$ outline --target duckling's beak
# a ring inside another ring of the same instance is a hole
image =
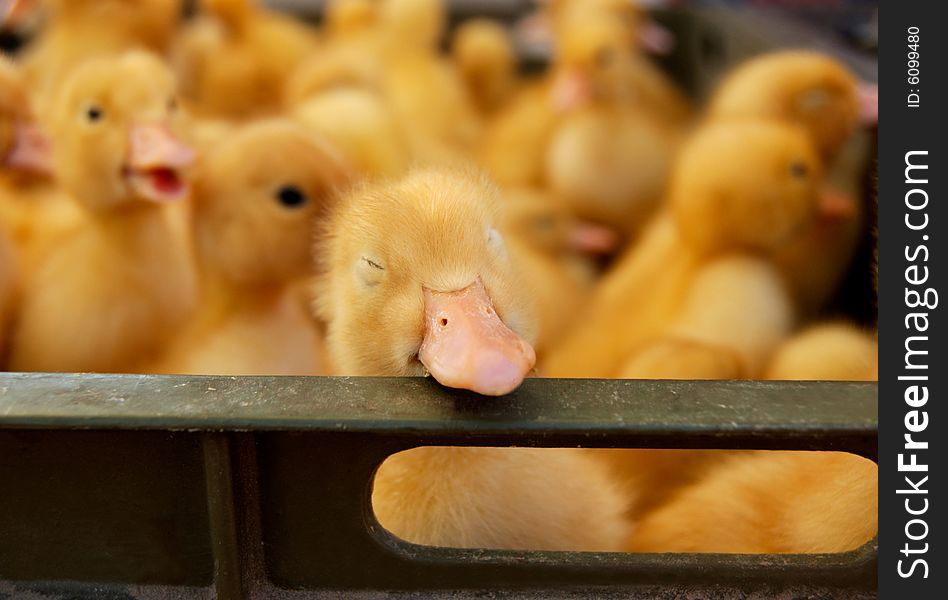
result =
[[[536,356],[532,347],[508,327],[498,316],[482,283],[479,279],[461,291],[439,292],[424,289],[425,311],[425,335],[418,357],[434,378],[444,386],[469,390],[486,395],[497,396],[509,393],[516,389],[535,365]]]
[[[36,0],[0,0],[0,27],[6,28],[9,27],[16,27],[26,19],[35,9]]]
[[[858,211],[857,199],[850,194],[845,193],[829,185],[825,185],[820,191],[817,208],[817,213],[819,218],[824,221],[845,221],[855,217]]]
[[[21,122],[14,125],[13,142],[8,154],[2,160],[3,166],[10,169],[41,175],[48,175],[52,173],[51,141],[40,128],[34,124]]]
[[[150,124],[134,126],[130,133],[130,149],[126,170],[126,174],[135,190],[143,199],[158,202],[171,202],[182,198],[188,193],[188,186],[181,173],[195,161],[194,151],[179,140],[168,127],[163,125]]]
[[[561,71],[554,80],[551,92],[551,97],[554,108],[558,111],[565,112],[581,107],[590,101],[593,93],[592,84],[590,77],[575,67],[570,67]]]
[[[590,222],[578,221],[571,225],[568,234],[568,244],[571,249],[581,254],[595,256],[607,256],[615,253],[618,249],[621,242],[621,236],[616,230],[609,227]]]

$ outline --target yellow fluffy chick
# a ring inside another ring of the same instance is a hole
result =
[[[326,265],[318,312],[327,320],[329,349],[341,375],[431,375],[442,384],[492,395],[513,391],[532,368],[534,359],[530,344],[535,326],[527,293],[521,286],[499,229],[502,219],[499,193],[480,176],[456,172],[416,171],[399,181],[356,190],[343,203],[329,223],[323,251]],[[578,450],[428,447],[410,450],[389,458],[378,470],[373,495],[374,510],[382,525],[407,541],[441,546],[563,550],[616,550],[625,528],[621,515],[622,505],[601,468]]]
[[[632,539],[632,550],[646,552],[789,553],[831,553],[852,550],[869,541],[876,532],[878,504],[877,466],[870,460],[850,454],[831,452],[757,452],[733,456],[720,464],[699,483],[682,491],[679,496],[644,519],[638,526]]]
[[[808,129],[824,158],[832,157],[855,130],[859,118],[858,85],[853,75],[833,58],[817,52],[802,50],[793,50],[766,54],[746,62],[725,78],[712,97],[707,113],[708,119],[764,118],[796,123]]]
[[[90,58],[107,56],[130,49],[141,48],[163,53],[167,49],[175,27],[180,19],[182,8],[179,0],[43,0],[41,4],[47,13],[46,25],[41,31],[37,39],[27,47],[23,62],[33,92],[38,95],[43,103],[80,63]]]
[[[324,91],[297,105],[292,112],[293,118],[314,132],[324,137],[340,150],[357,175],[370,178],[395,176],[403,174],[410,165],[410,151],[401,127],[391,109],[377,94],[355,87],[339,87]]]
[[[319,336],[309,315],[298,301],[293,283],[312,273],[311,240],[317,221],[325,214],[337,191],[348,179],[348,170],[332,149],[288,120],[263,121],[241,128],[225,138],[202,162],[194,174],[193,219],[201,287],[200,305],[190,325],[180,334],[159,368],[161,372],[244,375],[311,375],[325,372]]]
[[[508,228],[507,244],[522,265],[521,272],[526,289],[530,290],[535,300],[540,328],[535,347],[540,357],[554,345],[587,301],[595,281],[596,271],[587,255],[611,251],[615,239],[612,230],[595,230],[592,226],[576,222],[564,205],[548,194],[530,189],[504,189]]]
[[[876,337],[850,324],[842,322],[831,322],[812,326],[785,342],[772,359],[766,370],[766,378],[780,380],[834,380],[873,381],[878,380],[878,341]]]
[[[293,71],[317,46],[316,34],[302,23],[290,17],[265,9],[252,0],[202,0],[202,15],[184,29],[175,41],[174,60],[181,82],[182,93],[193,105],[194,110],[201,115],[236,119],[278,112],[283,104],[282,90]]]
[[[571,335],[551,354],[546,366],[554,376],[615,377],[625,362],[651,340],[664,335],[690,332],[700,341],[712,341],[720,334],[732,334],[747,350],[745,369],[758,368],[757,342],[752,328],[722,329],[712,315],[732,314],[735,309],[727,301],[736,293],[745,293],[748,302],[782,295],[782,285],[768,258],[802,231],[816,214],[821,164],[809,138],[796,127],[763,121],[708,125],[692,137],[679,158],[669,191],[667,211],[653,222],[638,245],[627,251],[596,291],[589,308]],[[743,280],[747,285],[721,296],[720,290]],[[701,296],[703,288],[721,299],[713,303]],[[783,328],[783,318],[774,323]]]
[[[54,106],[49,129],[56,141],[55,164],[60,185],[84,211],[80,225],[59,240],[27,283],[15,334],[10,366],[17,370],[64,371],[128,371],[159,350],[194,304],[193,269],[181,231],[167,205],[185,199],[190,188],[183,173],[193,160],[193,153],[175,135],[174,77],[156,56],[135,52],[112,58],[97,59],[84,64],[65,82]]]
[[[712,98],[708,114],[710,120],[724,120],[765,118],[798,124],[809,131],[828,165],[821,214],[805,236],[801,236],[777,255],[778,264],[793,289],[798,304],[805,315],[818,312],[835,291],[854,255],[864,227],[865,215],[860,199],[863,195],[862,182],[871,150],[867,134],[856,135],[859,118],[858,84],[856,78],[841,64],[831,57],[813,51],[788,51],[762,55],[740,66],[722,82]]]
[[[502,106],[512,95],[517,83],[518,58],[508,30],[501,24],[488,19],[470,19],[459,25],[452,38],[451,53],[474,101],[483,114],[492,114]]]

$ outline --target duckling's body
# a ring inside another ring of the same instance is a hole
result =
[[[765,374],[768,379],[783,380],[825,380],[872,381],[878,380],[878,340],[875,336],[851,324],[843,322],[826,322],[809,327],[782,344],[768,365]]]
[[[286,120],[263,121],[235,130],[209,152],[195,174],[194,203],[194,227],[201,284],[200,305],[194,317],[168,351],[156,370],[177,373],[254,375],[316,375],[326,371],[321,335],[300,300],[296,281],[312,273],[310,236],[340,187],[348,181],[349,171],[331,147]]]
[[[173,134],[174,118],[168,103],[175,93],[173,77],[156,57],[142,53],[132,53],[88,62],[66,82],[54,108],[50,129],[56,138],[55,165],[61,186],[83,211],[79,224],[59,239],[27,281],[13,342],[11,367],[17,370],[62,371],[134,371],[141,362],[159,351],[194,305],[194,270],[179,216],[164,204],[184,199],[189,190],[182,173],[194,156]]]
[[[324,248],[326,264],[318,306],[328,325],[328,346],[341,375],[417,375],[428,372],[443,384],[492,395],[504,394],[516,388],[534,365],[534,352],[526,340],[535,337],[529,299],[514,275],[516,267],[498,228],[502,218],[497,192],[479,176],[456,172],[420,171],[396,182],[357,190],[343,204],[329,224]],[[622,502],[602,468],[581,451],[524,449],[426,447],[395,455],[380,467],[372,499],[381,525],[410,542],[446,546],[562,550],[616,550],[625,531]]]

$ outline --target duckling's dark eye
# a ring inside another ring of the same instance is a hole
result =
[[[176,98],[175,97],[171,97],[168,101],[168,103],[167,107],[169,112],[174,112],[177,110],[178,106],[178,102]]]
[[[101,108],[95,105],[92,105],[86,109],[86,117],[88,121],[92,122],[96,122],[100,120],[103,116],[103,112]]]
[[[611,65],[615,58],[615,52],[612,48],[608,47],[603,47],[598,50],[596,54],[596,61],[600,67],[607,67]]]
[[[304,205],[307,201],[307,197],[297,186],[291,185],[285,185],[278,190],[276,196],[279,202],[283,205],[289,207],[298,207]]]
[[[793,162],[790,167],[790,172],[793,177],[797,179],[802,179],[806,178],[809,173],[809,167],[805,163],[799,162]]]

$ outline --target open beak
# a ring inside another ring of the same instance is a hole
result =
[[[424,288],[425,314],[425,328],[424,339],[419,352],[419,359],[438,382],[448,387],[466,389],[485,395],[498,396],[514,391],[533,368],[536,361],[534,349],[508,327],[498,316],[482,283],[479,279],[466,288],[452,292],[437,292]]]
[[[52,171],[52,156],[50,140],[42,130],[34,124],[21,122],[14,125],[13,142],[8,154],[2,160],[3,166],[7,168],[39,175],[50,175]]]
[[[825,185],[820,191],[817,208],[818,217],[825,221],[845,221],[854,218],[858,211],[857,199],[851,195],[842,192],[829,185]]]
[[[565,112],[579,108],[586,104],[591,100],[593,92],[592,83],[587,75],[575,68],[567,68],[560,72],[554,80],[551,92],[551,97],[554,108],[558,111]]]
[[[126,176],[137,193],[141,198],[156,202],[171,202],[179,200],[186,196],[189,187],[182,175],[183,170],[193,164],[195,157],[193,150],[178,139],[166,125],[152,125],[133,126],[130,135],[130,148],[126,171]]]

